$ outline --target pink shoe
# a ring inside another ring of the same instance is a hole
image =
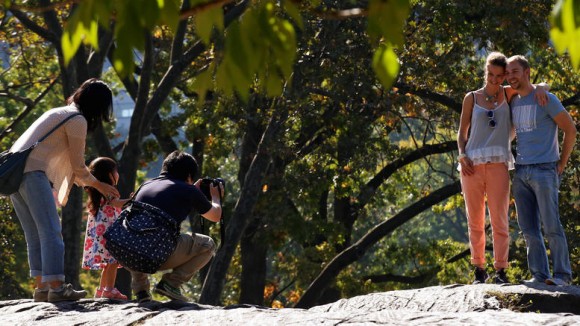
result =
[[[121,293],[118,289],[114,288],[111,290],[104,290],[102,293],[102,298],[116,299],[119,300],[127,300],[127,296]]]
[[[103,289],[99,287],[100,288],[96,288],[94,298],[102,298],[103,296],[103,291],[104,291]]]

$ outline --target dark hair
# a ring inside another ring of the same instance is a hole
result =
[[[87,121],[87,127],[88,131],[94,130],[98,125],[102,121],[110,122],[112,120],[113,104],[113,98],[111,89],[102,81],[95,78],[87,79],[68,99],[66,103],[70,105],[74,103]]]
[[[189,177],[193,179],[197,177],[198,165],[194,157],[187,153],[180,151],[176,150],[168,155],[163,162],[161,173],[165,173],[170,176],[177,179],[184,181]]]
[[[99,157],[90,162],[89,169],[92,175],[98,180],[105,183],[113,185],[110,174],[115,172],[117,169],[117,163],[113,159],[106,157]],[[88,196],[87,207],[89,211],[94,215],[98,212],[103,195],[99,191],[92,187],[87,187]]]

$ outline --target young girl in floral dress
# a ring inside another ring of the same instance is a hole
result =
[[[87,207],[89,213],[87,223],[84,247],[82,268],[89,270],[97,270],[102,269],[100,285],[95,292],[95,298],[106,298],[122,300],[127,300],[127,296],[123,294],[114,287],[119,264],[110,254],[104,246],[106,240],[102,237],[106,230],[117,218],[121,211],[121,208],[129,199],[108,198],[104,198],[101,193],[91,187],[87,187],[88,196]],[[117,169],[117,165],[115,161],[106,157],[98,157],[90,163],[89,168],[91,173],[100,181],[116,186],[119,176]]]

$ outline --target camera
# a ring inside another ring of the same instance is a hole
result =
[[[216,187],[220,184],[222,184],[222,187],[225,193],[225,181],[221,178],[216,178],[204,177],[206,178],[202,178],[200,185],[200,189],[207,199],[211,201],[212,197],[211,196],[210,189],[210,185],[216,186]]]

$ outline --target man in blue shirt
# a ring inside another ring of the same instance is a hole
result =
[[[511,105],[517,140],[517,151],[515,173],[513,180],[513,191],[515,199],[519,225],[526,240],[528,265],[532,278],[524,283],[544,282],[550,285],[569,285],[572,279],[567,240],[559,217],[558,194],[560,179],[575,144],[577,131],[574,122],[557,97],[549,93],[549,102],[544,106],[538,105],[534,98],[535,89],[530,80],[530,66],[525,57],[518,55],[508,59],[506,78],[511,86],[519,94],[512,99]],[[550,273],[550,267],[542,233],[542,226],[550,248],[553,265],[553,274]],[[563,131],[562,153],[559,152],[558,128]]]

